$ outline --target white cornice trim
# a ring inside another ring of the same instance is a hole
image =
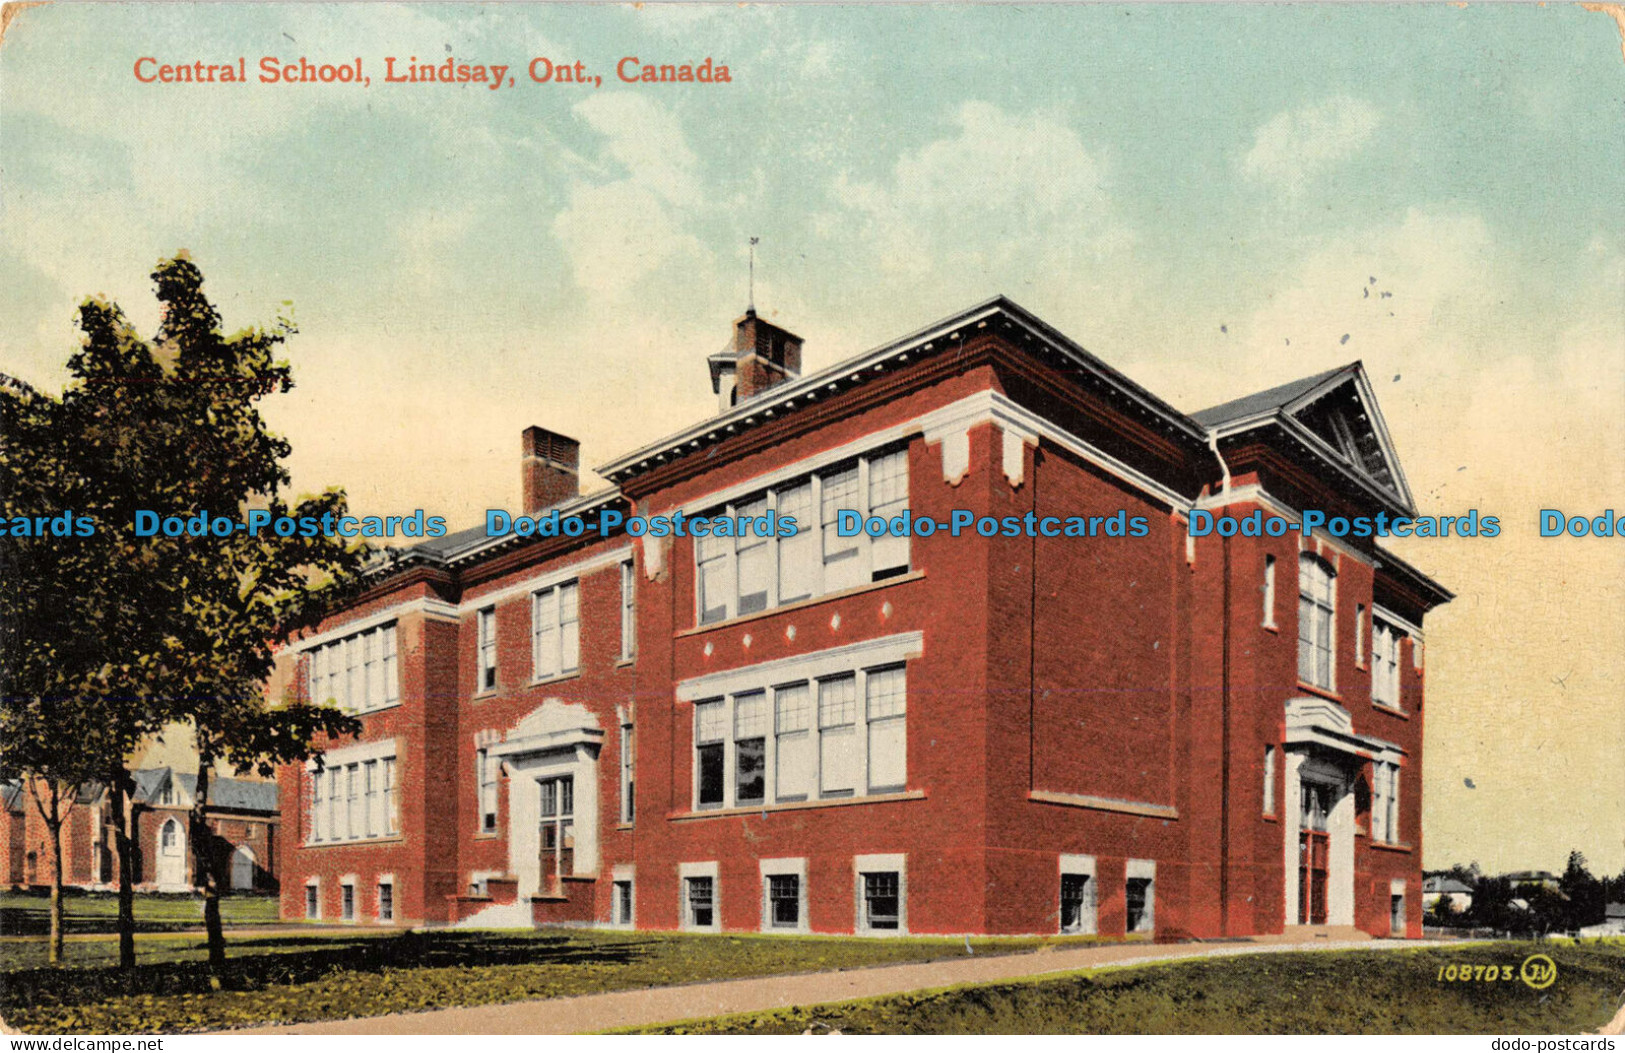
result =
[[[1402,629],[1418,643],[1425,641],[1422,629],[1409,620],[1380,605],[1373,604],[1372,609],[1373,616],[1389,623],[1398,628]]]

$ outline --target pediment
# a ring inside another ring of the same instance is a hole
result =
[[[1299,424],[1358,474],[1395,497],[1407,508],[1413,507],[1413,501],[1396,453],[1363,368],[1357,365],[1339,372],[1282,408],[1283,414]]]

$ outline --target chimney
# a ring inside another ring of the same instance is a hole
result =
[[[537,426],[530,426],[522,434],[522,474],[523,514],[529,516],[579,495],[579,443],[575,440]]]
[[[802,337],[759,318],[752,306],[736,323],[731,345],[709,359],[713,391],[719,396],[719,413],[778,384],[800,376]]]

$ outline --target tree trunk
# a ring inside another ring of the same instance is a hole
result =
[[[37,811],[46,825],[52,852],[52,876],[49,899],[49,930],[48,963],[54,966],[61,964],[64,950],[63,901],[63,862],[62,829],[67,815],[61,805],[65,793],[69,799],[69,811],[78,787],[66,788],[51,778],[35,778],[29,781],[29,789]],[[40,796],[42,783],[49,802],[49,808]]]
[[[121,765],[113,771],[111,780],[113,809],[115,820],[115,840],[119,866],[118,910],[117,927],[119,946],[119,968],[126,970],[132,970],[136,965],[133,881],[134,853],[130,828],[130,810],[127,806],[129,783],[128,772]]]
[[[225,971],[226,957],[220,906],[219,870],[214,836],[208,826],[206,817],[210,777],[213,760],[212,751],[200,745],[195,791],[189,818],[190,837],[194,862],[194,883],[203,893],[209,964],[213,975],[212,984],[217,987]]]

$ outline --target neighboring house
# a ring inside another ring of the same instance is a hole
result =
[[[1424,911],[1432,911],[1441,900],[1448,900],[1452,909],[1457,913],[1465,912],[1471,905],[1473,897],[1473,889],[1468,885],[1455,878],[1440,876],[1425,877],[1422,887]]]
[[[1451,594],[1364,536],[1186,536],[1195,513],[1414,517],[1412,500],[1363,368],[1356,363],[1191,415],[1177,410],[1002,297],[805,377],[800,338],[748,311],[709,368],[718,415],[597,468],[612,488],[580,497],[577,443],[537,427],[523,432],[523,515],[543,515],[540,533],[487,537],[484,525],[392,554],[353,604],[283,652],[269,695],[335,701],[362,717],[360,737],[328,744],[323,762],[283,768],[283,916],[397,925],[578,923],[656,929],[857,933],[1145,933],[1167,938],[1279,933],[1289,926],[1349,925],[1377,934],[1420,935],[1424,616]],[[563,535],[553,516],[599,521],[603,514],[797,519],[794,537]],[[992,517],[995,536],[841,536],[841,510],[879,519]]]
[[[213,841],[211,849],[223,888],[240,892],[277,892],[277,785],[273,782],[217,777],[211,779],[207,819]],[[188,822],[197,776],[164,767],[132,771],[135,788],[129,803],[135,847],[135,887],[141,892],[188,892],[194,888]],[[80,888],[112,888],[117,884],[116,838],[110,795],[99,783],[82,788],[63,825],[63,883]],[[49,831],[24,786],[15,789],[22,812],[6,825],[8,857],[20,856],[18,885],[37,887],[50,885],[54,866]]]
[[[1600,924],[1585,927],[1580,930],[1580,936],[1602,936],[1625,935],[1625,902],[1615,902],[1606,904],[1604,921]]]

